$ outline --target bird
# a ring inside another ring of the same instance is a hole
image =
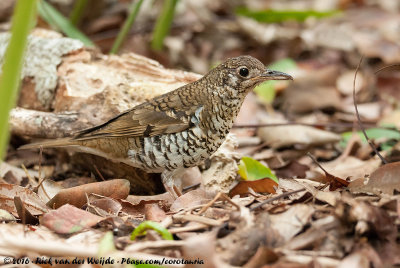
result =
[[[200,79],[142,103],[114,117],[102,124],[80,131],[70,137],[45,141],[23,145],[20,149],[59,147],[72,147],[78,151],[101,156],[118,162],[122,162],[150,173],[160,173],[165,188],[176,198],[181,194],[179,188],[180,179],[185,169],[198,165],[211,156],[222,144],[233,125],[235,119],[247,94],[258,85],[269,80],[293,80],[292,76],[282,72],[266,69],[262,62],[251,56],[239,56],[228,59],[211,70]]]

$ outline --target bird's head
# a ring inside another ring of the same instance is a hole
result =
[[[230,95],[245,95],[256,86],[268,80],[294,80],[291,76],[285,73],[266,69],[264,65],[260,61],[253,57],[249,56],[238,56],[240,57],[230,58],[209,72],[217,76],[220,81],[224,84],[223,90],[228,90],[233,92],[224,92]]]

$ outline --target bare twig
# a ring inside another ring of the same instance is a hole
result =
[[[212,200],[203,207],[198,213],[198,215],[202,214],[203,213],[209,208],[216,202],[221,198],[225,200],[231,204],[239,210],[240,210],[240,207],[235,203],[225,194],[221,192],[218,192],[216,196],[215,196],[213,200]]]
[[[326,173],[324,174],[328,174],[330,173],[326,171],[319,163],[315,158],[309,151],[307,154],[307,156],[309,156],[314,163],[322,170]]]
[[[187,232],[196,231],[208,228],[210,226],[200,223],[194,223],[194,224],[186,226],[181,227],[177,227],[169,229],[167,230],[172,234],[174,234],[183,232]]]
[[[41,178],[41,168],[43,153],[43,146],[40,146],[39,156],[39,160],[38,177],[39,181],[38,185],[34,188],[34,191],[37,192],[40,187],[42,188],[43,192],[46,196],[47,198],[51,199],[51,198],[43,186],[43,182],[44,182],[46,178]]]
[[[33,185],[37,184],[37,183],[30,175],[24,164],[21,164],[21,166],[25,173],[28,179],[32,184]]]
[[[94,168],[102,181],[107,181],[105,179],[99,170],[96,165],[93,165]]]
[[[367,135],[359,114],[356,99],[356,93],[355,88],[357,75],[361,65],[363,58],[362,56],[361,58],[355,72],[353,83],[353,101],[356,113],[358,123],[361,130],[368,143],[381,160],[383,164],[387,164],[388,163],[386,159],[379,153],[377,149]]]
[[[271,127],[284,126],[297,125],[315,127],[333,127],[331,128],[338,127],[354,127],[354,123],[345,123],[347,122],[339,123],[309,123],[291,122],[287,122],[285,123],[275,123],[255,124],[237,125],[233,125],[233,128],[254,128]],[[375,127],[377,125],[373,123],[367,123],[367,125],[371,127]]]
[[[250,211],[253,211],[259,208],[268,203],[270,203],[281,198],[283,198],[291,195],[294,194],[305,191],[307,189],[303,188],[301,189],[300,189],[289,192],[284,193],[266,200],[262,202],[251,208],[250,207]]]
[[[375,70],[375,74],[377,74],[384,70],[385,70],[392,67],[400,67],[400,64],[390,64],[392,65],[385,66],[381,68],[376,71]]]
[[[45,190],[42,185],[42,184],[45,179],[44,177],[42,180],[41,175],[41,167],[43,152],[43,146],[40,146],[39,158],[39,162],[38,175],[39,183],[37,187],[36,188],[42,187],[42,188],[45,193]],[[47,193],[46,194],[47,196]]]
[[[191,221],[200,223],[211,226],[222,226],[220,225],[224,222],[217,220],[216,220],[201,216],[188,214],[189,215],[175,215],[171,217],[175,220],[182,221]]]

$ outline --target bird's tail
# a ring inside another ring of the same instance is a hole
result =
[[[79,143],[70,138],[59,138],[61,139],[50,140],[46,140],[38,142],[28,144],[20,146],[18,149],[18,150],[25,149],[33,149],[42,147],[43,148],[49,148],[62,147],[66,147],[70,146],[79,145]]]

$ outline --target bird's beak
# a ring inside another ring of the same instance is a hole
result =
[[[265,81],[270,80],[293,80],[293,77],[285,73],[277,71],[269,70],[267,69],[264,73],[259,76],[259,78]]]

